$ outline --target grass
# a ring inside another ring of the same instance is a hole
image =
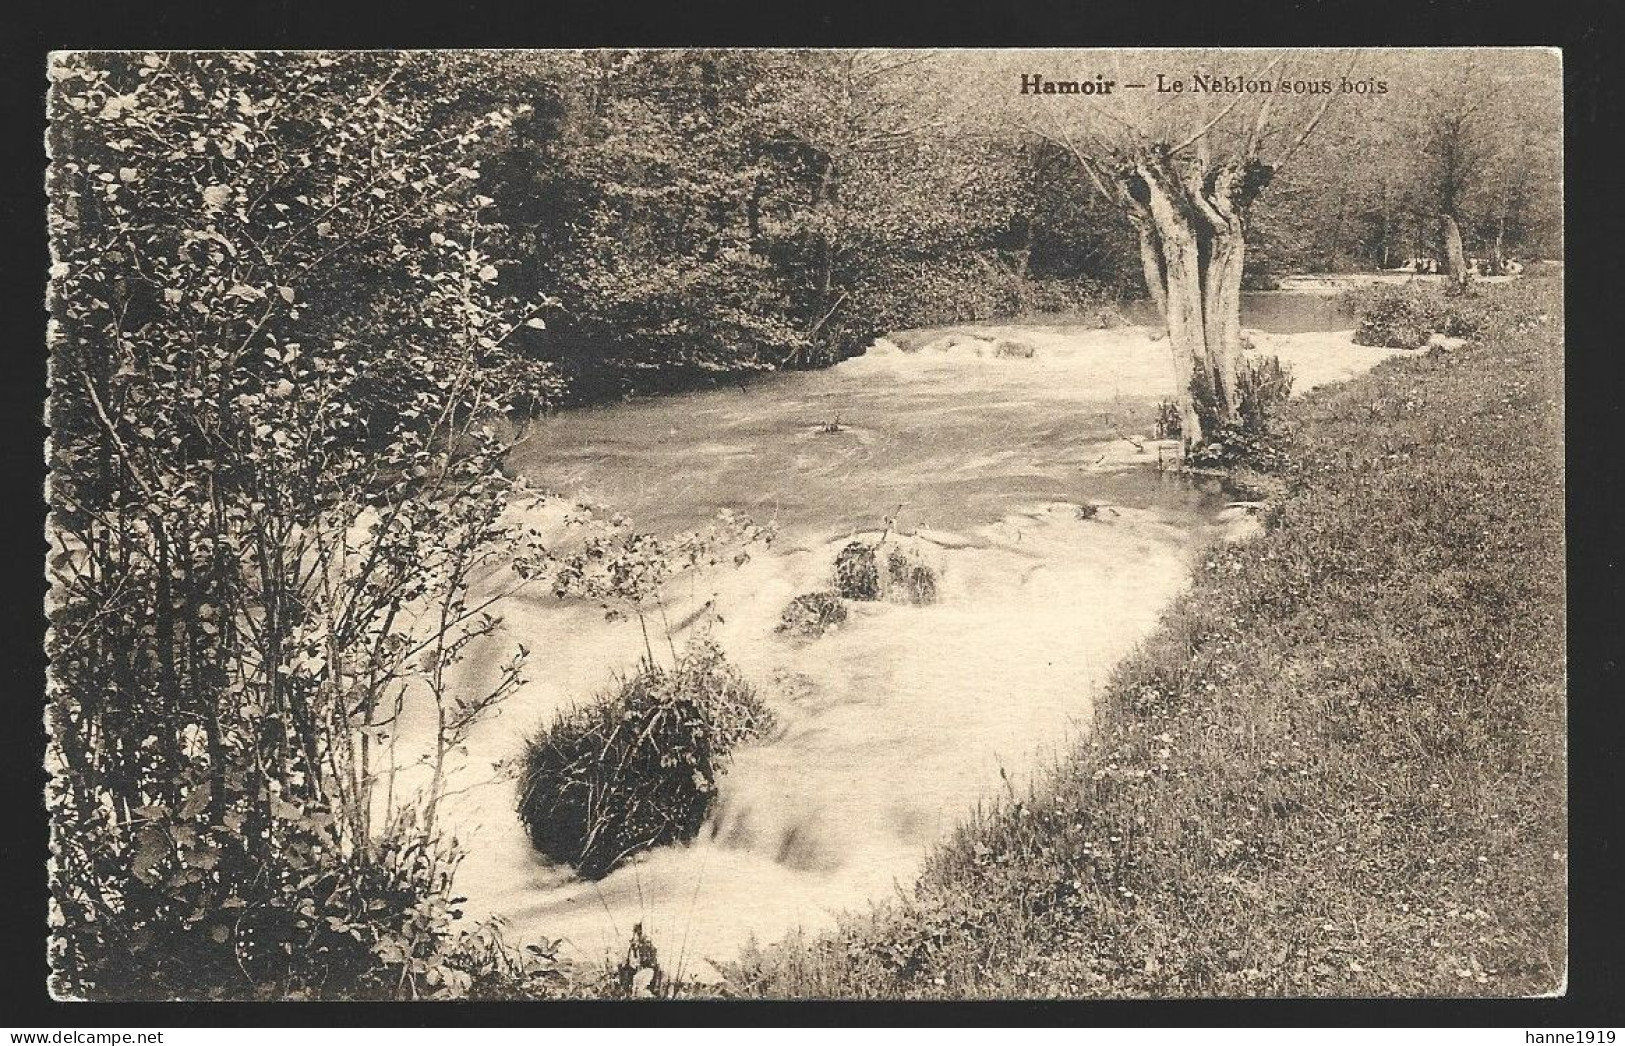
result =
[[[1460,350],[1396,357],[1362,378],[1315,392],[1290,406],[1290,462],[1260,539],[1211,549],[1154,636],[1121,666],[1097,701],[1092,734],[1037,785],[983,809],[933,855],[913,891],[846,920],[834,934],[751,949],[729,973],[728,993],[762,997],[1526,996],[1559,990],[1566,970],[1565,675],[1561,285],[1544,278],[1496,288],[1477,341]]]

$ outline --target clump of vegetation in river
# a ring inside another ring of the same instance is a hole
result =
[[[652,847],[693,838],[709,813],[730,753],[738,746],[773,729],[774,715],[713,642],[701,639],[668,669],[647,658],[611,692],[560,714],[552,725],[527,743],[520,776],[518,812],[536,849],[554,860],[570,864],[585,878],[599,879],[631,857]]]
[[[796,596],[785,608],[774,631],[807,638],[816,638],[846,622],[848,615],[847,608],[838,592],[817,592]]]
[[[834,567],[836,588],[840,596],[851,600],[869,601],[878,599],[880,595],[881,577],[875,545],[860,541],[855,541],[846,545],[838,552]]]
[[[912,893],[819,938],[802,937],[750,953],[730,974],[731,990],[751,995],[813,997],[1525,996],[1559,989],[1567,960],[1564,571],[1561,287],[1501,287],[1477,351],[1391,359],[1363,378],[1312,393],[1290,409],[1295,425],[1288,489],[1273,507],[1269,532],[1250,543],[1211,549],[1187,594],[1097,699],[1092,734],[1040,783],[982,811],[931,859]]]
[[[836,591],[844,598],[861,601],[883,600],[921,605],[935,603],[938,595],[938,572],[917,549],[884,536],[875,542],[854,541],[843,547],[837,555],[835,566]]]
[[[1029,342],[1017,339],[1007,338],[995,339],[993,352],[995,357],[1002,358],[1031,359],[1036,355],[1036,348]]]
[[[918,551],[911,548],[894,545],[886,552],[885,597],[917,605],[924,605],[936,602],[938,595],[938,582],[936,569],[925,561]]]

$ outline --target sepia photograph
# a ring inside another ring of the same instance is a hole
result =
[[[36,938],[61,1001],[1531,999],[1568,991],[1570,955],[1565,399],[1563,53],[1548,47],[1206,48],[1034,48],[55,51],[47,65],[48,401],[44,730],[49,916]]]

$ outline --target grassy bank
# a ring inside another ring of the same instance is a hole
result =
[[[1210,550],[1187,593],[1098,698],[1092,736],[1040,782],[983,811],[935,854],[910,894],[846,921],[835,935],[751,950],[731,973],[729,990],[752,996],[876,997],[1529,995],[1558,989],[1565,967],[1566,845],[1561,287],[1552,279],[1488,290],[1478,339],[1461,350],[1411,354],[1293,404],[1285,493],[1270,507],[1268,532],[1252,543]]]

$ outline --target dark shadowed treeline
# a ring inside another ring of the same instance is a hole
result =
[[[720,51],[556,53],[462,58],[483,93],[534,106],[516,125],[509,145],[487,163],[484,185],[506,230],[507,284],[519,296],[548,296],[547,329],[522,334],[526,351],[558,364],[580,397],[682,383],[722,372],[827,364],[860,351],[878,335],[901,327],[1006,314],[1028,307],[1062,307],[1103,291],[1123,293],[1135,273],[1125,234],[1053,151],[1034,141],[952,138],[938,97],[920,84],[943,73],[926,54]]]

